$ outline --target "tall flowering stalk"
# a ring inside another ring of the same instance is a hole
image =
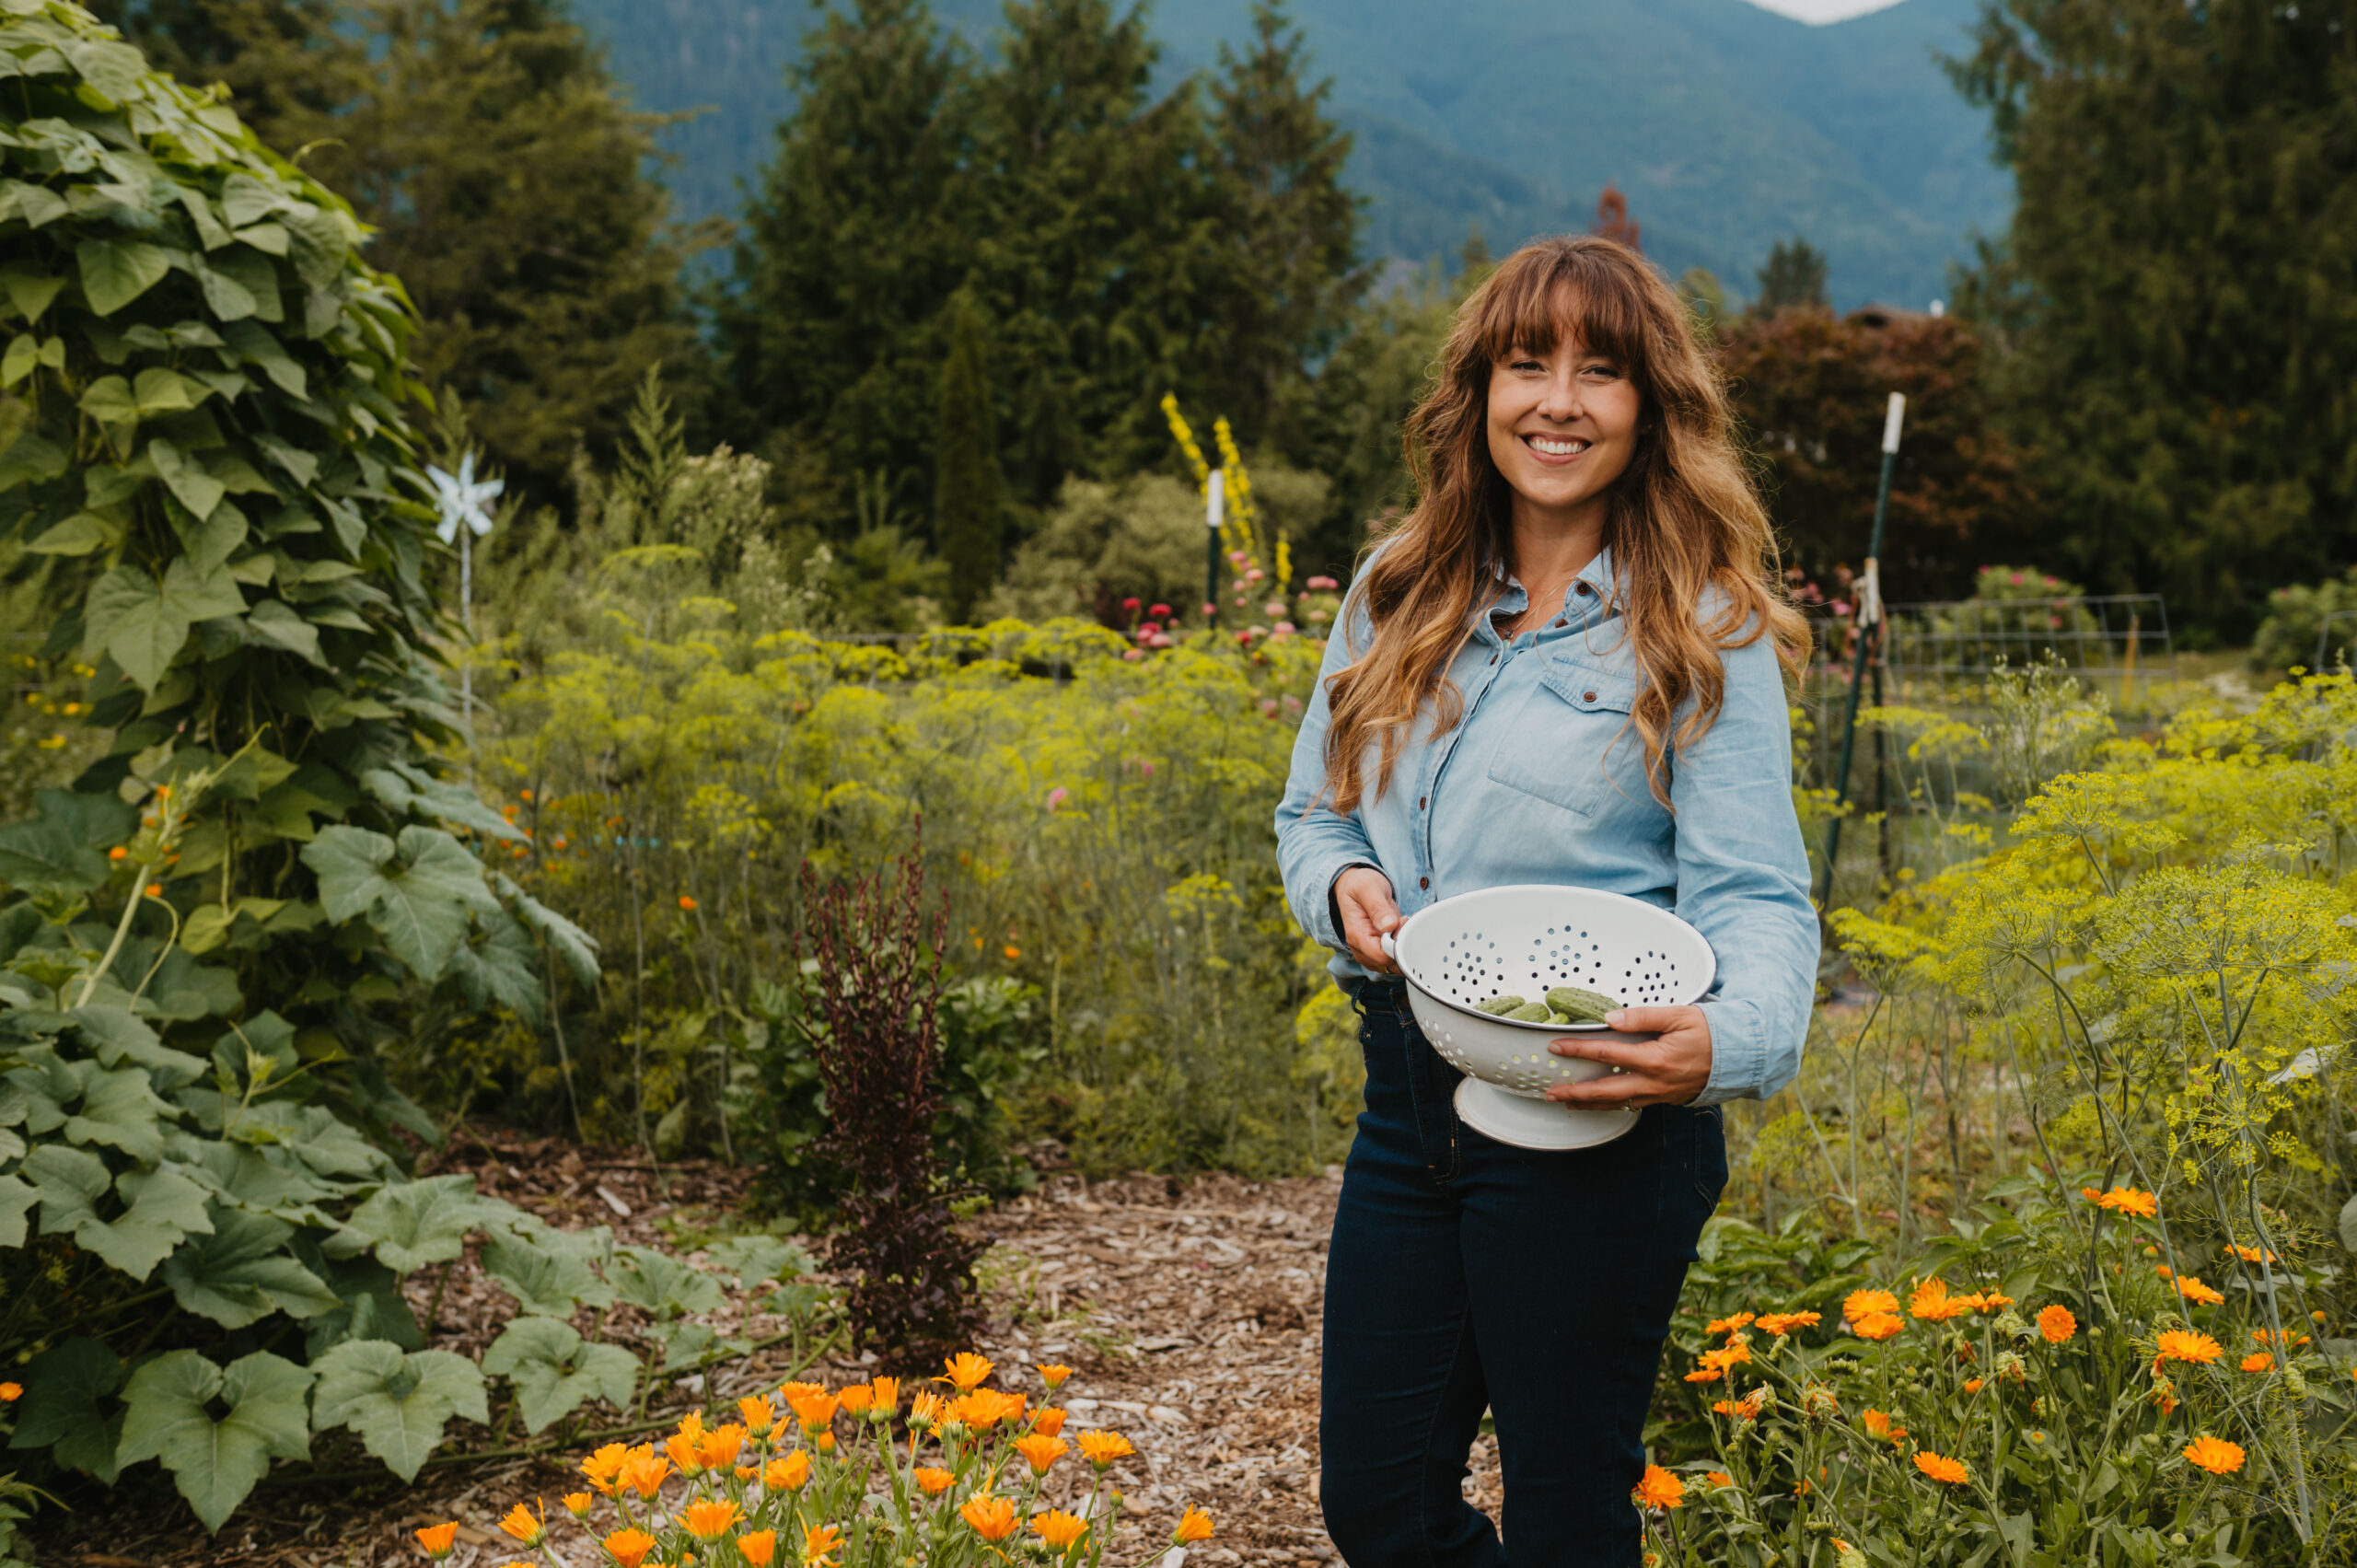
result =
[[[1238,594],[1268,578],[1271,571],[1261,561],[1263,543],[1249,474],[1226,419],[1215,419],[1213,433],[1224,477],[1225,501],[1221,536],[1222,549],[1237,570]],[[1167,393],[1160,405],[1175,438],[1195,473],[1200,493],[1207,496],[1212,468],[1193,431],[1180,411],[1175,393]],[[1281,594],[1288,588],[1292,576],[1289,540],[1282,537],[1275,541],[1273,562],[1274,589]]]
[[[563,1498],[563,1510],[613,1568],[653,1568],[692,1562],[702,1568],[890,1568],[914,1562],[935,1568],[973,1568],[1022,1562],[1101,1568],[1123,1504],[1111,1469],[1135,1451],[1124,1436],[1098,1430],[1064,1437],[1065,1410],[990,1384],[993,1364],[971,1352],[946,1358],[945,1375],[910,1388],[887,1376],[830,1390],[819,1383],[789,1382],[770,1395],[742,1399],[717,1426],[692,1411],[662,1444],[606,1445],[580,1463],[585,1488]],[[579,1562],[578,1551],[563,1552],[546,1511],[517,1504],[499,1525],[517,1546],[557,1568]],[[1152,1547],[1149,1560],[1212,1536],[1211,1517],[1190,1506],[1167,1540]],[[449,1553],[456,1522],[418,1532],[430,1558]],[[1051,1400],[1067,1369],[1037,1368]]]

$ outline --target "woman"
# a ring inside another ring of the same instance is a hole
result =
[[[1362,1014],[1367,1085],[1329,1249],[1324,1342],[1321,1498],[1329,1532],[1353,1568],[1638,1563],[1642,1430],[1666,1329],[1700,1231],[1726,1181],[1721,1101],[1773,1094],[1797,1073],[1819,940],[1791,791],[1788,714],[1780,663],[1805,656],[1805,625],[1777,593],[1771,532],[1730,436],[1724,394],[1678,300],[1638,253],[1601,238],[1542,240],[1515,252],[1464,305],[1408,437],[1423,499],[1379,545],[1353,587],[1296,747],[1277,827],[1287,896]],[[1594,1149],[1538,1154],[1497,1144],[1458,1122],[1449,1096],[1458,1080],[1419,1032],[1379,938],[1413,912],[1454,893],[1521,882],[1618,891],[1673,909],[1712,942],[1718,981],[1699,1005],[1624,1007],[1609,1023],[1659,1037],[1642,1045],[1562,1038],[1552,1051],[1608,1063],[1613,1074],[1549,1091],[1569,1104],[1643,1108],[1632,1132]],[[1459,1489],[1483,1411],[1494,1413],[1504,1481],[1504,1545]]]

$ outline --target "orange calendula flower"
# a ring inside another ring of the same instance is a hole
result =
[[[935,1467],[918,1467],[912,1472],[919,1485],[926,1493],[935,1495],[946,1490],[956,1480],[953,1471]]]
[[[807,1433],[829,1426],[838,1408],[838,1400],[832,1396],[819,1393],[801,1395],[789,1399],[789,1404],[798,1423]]]
[[[2037,1325],[2042,1337],[2049,1343],[2062,1343],[2071,1340],[2076,1333],[2078,1325],[2074,1316],[2065,1307],[2058,1304],[2048,1306],[2038,1314]]]
[[[2173,1330],[2162,1331],[2158,1336],[2154,1365],[2156,1370],[2164,1362],[2176,1361],[2206,1365],[2217,1362],[2223,1355],[2223,1347],[2208,1334]]]
[[[1639,1507],[1655,1510],[1670,1510],[1683,1505],[1685,1489],[1683,1481],[1672,1472],[1658,1465],[1648,1464],[1631,1493],[1631,1499]]]
[[[2275,1365],[2272,1352],[2263,1350],[2247,1356],[2240,1364],[2240,1369],[2247,1374],[2258,1374],[2270,1371]]]
[[[2246,1452],[2239,1445],[2205,1434],[2198,1437],[2181,1452],[2189,1462],[2213,1474],[2224,1475],[2239,1469],[2246,1461]]]
[[[638,1568],[655,1549],[657,1543],[653,1536],[641,1529],[631,1527],[616,1531],[607,1536],[602,1542],[604,1548],[621,1568]]]
[[[939,1397],[928,1391],[919,1390],[912,1394],[908,1420],[910,1424],[921,1431],[927,1430],[940,1423],[946,1412],[946,1402]]]
[[[783,1384],[778,1390],[778,1396],[791,1405],[795,1399],[826,1394],[824,1384],[797,1380]]]
[[[1920,1450],[1911,1457],[1918,1469],[1932,1479],[1947,1484],[1959,1485],[1968,1481],[1968,1470],[1962,1462],[1941,1456],[1929,1450]]]
[[[2288,1330],[2280,1332],[2265,1329],[2253,1330],[2253,1339],[2260,1344],[2271,1347],[2279,1342],[2291,1346],[2310,1343],[2311,1337],[2305,1334],[2292,1336]]]
[[[945,1359],[946,1375],[935,1380],[950,1383],[962,1390],[970,1390],[980,1386],[992,1374],[993,1363],[977,1353],[965,1352]]]
[[[2131,1187],[2120,1187],[2099,1194],[2094,1200],[2101,1208],[2140,1218],[2152,1218],[2157,1215],[2157,1199],[2154,1193]]]
[[[2184,1274],[2177,1282],[2178,1293],[2184,1299],[2203,1305],[2214,1306],[2223,1304],[2225,1299],[2223,1294],[2206,1284],[2196,1276]]]
[[[1036,1433],[1051,1437],[1059,1435],[1067,1414],[1064,1409],[1058,1407],[1049,1407],[1039,1411],[1034,1415],[1032,1425]]]
[[[664,1447],[671,1462],[683,1476],[692,1478],[700,1474],[704,1468],[701,1458],[701,1444],[704,1434],[699,1427],[696,1431],[683,1430],[665,1439]]]
[[[12,1381],[0,1382],[0,1403],[14,1403],[21,1398],[23,1391],[21,1385]]]
[[[1726,1472],[1713,1470],[1706,1472],[1705,1479],[1713,1488],[1722,1489],[1732,1487],[1734,1483],[1733,1478]]]
[[[900,1388],[900,1379],[891,1376],[878,1376],[872,1379],[869,1386],[873,1395],[872,1412],[888,1416],[897,1411]]]
[[[807,1482],[811,1469],[811,1461],[807,1451],[797,1449],[783,1459],[775,1460],[767,1465],[763,1473],[763,1486],[770,1491],[797,1492]]]
[[[1879,1410],[1869,1408],[1863,1411],[1862,1423],[1870,1435],[1877,1439],[1889,1441],[1895,1444],[1902,1442],[1907,1435],[1907,1429],[1896,1424],[1892,1417]]]
[[[1702,1366],[1723,1372],[1736,1365],[1750,1362],[1753,1358],[1747,1342],[1740,1336],[1720,1347],[1704,1353],[1699,1362]]]
[[[458,1527],[455,1520],[415,1529],[415,1537],[429,1558],[438,1561],[448,1556],[453,1550]]]
[[[652,1499],[660,1490],[671,1469],[669,1462],[654,1454],[650,1446],[632,1451],[623,1464],[620,1475],[620,1482],[644,1499]]]
[[[2226,1249],[2245,1261],[2255,1264],[2272,1264],[2278,1260],[2273,1253],[2263,1249],[2250,1248],[2230,1243]]]
[[[743,1515],[738,1505],[712,1500],[700,1500],[687,1504],[677,1515],[678,1522],[696,1539],[709,1542],[727,1532]]]
[[[698,1456],[705,1469],[714,1470],[735,1466],[748,1434],[746,1427],[732,1423],[702,1434],[698,1446]]]
[[[1059,1438],[1035,1433],[1017,1439],[1014,1446],[1029,1465],[1034,1474],[1044,1475],[1068,1450],[1068,1446]]]
[[[749,1396],[740,1399],[737,1403],[746,1431],[756,1436],[766,1434],[774,1422],[774,1408],[767,1396]]]
[[[1821,1321],[1821,1315],[1813,1311],[1763,1315],[1757,1319],[1758,1328],[1772,1336],[1781,1337],[1795,1329],[1816,1326]]]
[[[1713,1412],[1736,1420],[1747,1421],[1756,1419],[1761,1409],[1760,1394],[1756,1390],[1752,1395],[1733,1401],[1723,1400],[1714,1402],[1712,1407]]]
[[[1972,1309],[1969,1299],[1950,1295],[1945,1280],[1935,1277],[1920,1283],[1910,1295],[1908,1307],[1909,1314],[1921,1320],[1934,1322],[1947,1321]]]
[[[563,1505],[577,1519],[586,1519],[594,1505],[593,1498],[588,1493],[575,1493],[563,1495]]]
[[[874,1396],[872,1387],[865,1384],[849,1385],[839,1392],[838,1399],[840,1408],[846,1413],[856,1416],[864,1412],[873,1403]]]
[[[2081,1188],[2082,1196],[2091,1202],[2100,1202],[2103,1195],[2101,1190],[2089,1186]]]
[[[733,1467],[733,1473],[739,1481],[749,1481],[761,1473],[760,1467],[756,1465],[740,1465]]]
[[[613,1442],[603,1446],[581,1463],[580,1468],[593,1488],[601,1494],[610,1494],[619,1472],[633,1452],[629,1446]]]
[[[537,1547],[546,1535],[545,1502],[541,1502],[537,1518],[533,1511],[519,1502],[500,1520],[502,1529],[528,1549]]]
[[[679,897],[679,907],[684,912],[692,912],[699,907],[697,901],[690,895],[683,894]]]
[[[110,849],[108,854],[110,861],[118,863],[127,858],[128,852],[126,847],[119,845]]]
[[[1713,1319],[1706,1325],[1706,1332],[1713,1335],[1736,1332],[1755,1320],[1755,1315],[1748,1312],[1739,1312],[1726,1318]]]
[[[1210,1539],[1213,1534],[1213,1522],[1211,1516],[1190,1504],[1184,1511],[1173,1538],[1176,1544],[1186,1545]]]
[[[1118,1460],[1134,1454],[1135,1450],[1130,1441],[1119,1434],[1099,1430],[1089,1430],[1079,1434],[1077,1442],[1084,1458],[1094,1467],[1101,1471]]]
[[[836,1560],[833,1554],[841,1544],[842,1533],[841,1527],[830,1525],[823,1527],[806,1528],[802,1560],[804,1568],[833,1568]]]
[[[1965,1380],[1962,1386],[1965,1391],[1969,1394],[1977,1394],[1984,1385],[1984,1380],[1977,1376]]]
[[[982,1494],[970,1499],[959,1508],[959,1515],[983,1539],[993,1543],[1002,1540],[1014,1532],[1017,1520],[1014,1503],[1007,1499]]]
[[[738,1551],[753,1568],[768,1568],[774,1556],[776,1533],[774,1529],[765,1529],[761,1531],[737,1536],[735,1545]]]
[[[1842,1313],[1845,1319],[1854,1324],[1867,1316],[1895,1314],[1899,1305],[1898,1296],[1891,1292],[1875,1289],[1862,1289],[1850,1293],[1844,1299]]]
[[[1691,1383],[1706,1383],[1718,1380],[1724,1375],[1721,1370],[1712,1367],[1701,1367],[1694,1371],[1685,1375],[1683,1380]]]
[[[1867,1314],[1851,1322],[1852,1330],[1859,1337],[1872,1341],[1884,1341],[1895,1336],[1905,1329],[1905,1320],[1894,1313],[1878,1312]]]
[[[1030,1521],[1030,1528],[1055,1551],[1068,1551],[1086,1533],[1088,1527],[1086,1521],[1060,1509],[1054,1509],[1036,1516]]]
[[[1060,1365],[1050,1364],[1035,1366],[1046,1386],[1051,1392],[1059,1388],[1072,1374],[1072,1368]]]

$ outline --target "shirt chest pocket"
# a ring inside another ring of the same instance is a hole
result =
[[[1630,720],[1637,686],[1632,674],[1557,658],[1541,662],[1536,686],[1511,709],[1504,735],[1492,759],[1488,776],[1492,782],[1534,796],[1585,819],[1623,796],[1641,798],[1648,795],[1643,766],[1643,739]]]

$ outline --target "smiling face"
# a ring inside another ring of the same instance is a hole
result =
[[[1623,366],[1588,347],[1575,331],[1564,331],[1550,350],[1513,345],[1494,361],[1489,384],[1487,426],[1490,455],[1514,494],[1516,527],[1603,527],[1607,495],[1634,457],[1643,411],[1643,398]],[[1565,309],[1563,319],[1577,319],[1577,312]]]

